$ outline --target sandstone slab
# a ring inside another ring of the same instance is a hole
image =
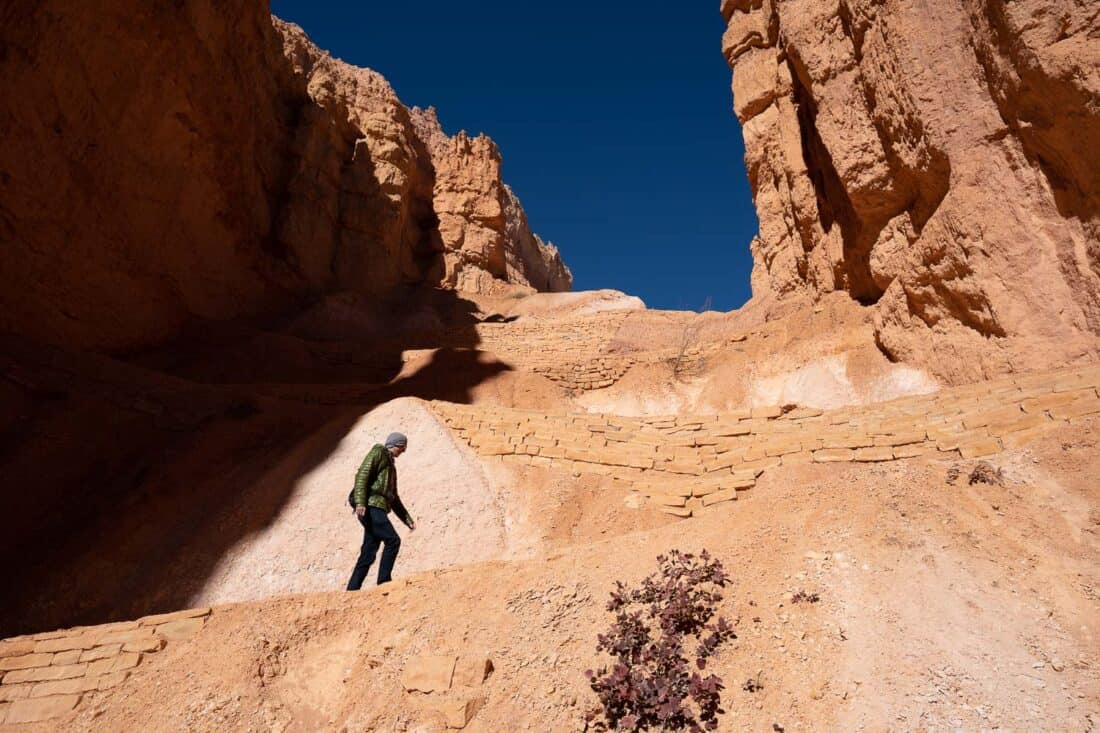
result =
[[[88,665],[84,664],[63,665],[22,669],[7,673],[4,677],[4,684],[12,684],[26,682],[35,682],[67,679],[84,675]]]
[[[463,729],[474,717],[480,705],[478,698],[460,698],[444,700],[434,703],[435,708],[443,713],[448,729]]]
[[[211,612],[210,607],[202,607],[146,616],[138,620],[139,626],[154,626],[179,620],[197,618],[209,616]]]
[[[725,489],[705,496],[701,499],[704,506],[709,506],[728,501],[732,501],[737,499],[737,489]]]
[[[0,702],[8,702],[29,697],[30,693],[33,688],[33,684],[28,683],[26,684],[6,684],[0,685]]]
[[[973,440],[960,444],[958,449],[963,458],[971,459],[991,455],[999,452],[1003,449],[999,440],[995,438],[986,438]]]
[[[205,623],[205,618],[201,617],[195,617],[191,618],[182,618],[155,626],[155,631],[156,635],[170,641],[176,641],[188,639],[200,631],[203,627]]]
[[[855,451],[849,448],[826,448],[813,452],[813,462],[837,462],[850,461],[854,460]]]
[[[84,662],[88,662],[111,657],[118,655],[122,648],[122,643],[117,643],[96,647],[83,652],[78,661]]]
[[[872,462],[892,460],[894,458],[893,453],[890,447],[869,447],[856,449],[852,460],[860,462]]]
[[[77,706],[81,699],[80,695],[70,694],[72,695],[59,695],[14,701],[10,705],[4,722],[10,725],[43,721],[58,717],[71,711]]]
[[[0,659],[0,671],[21,670],[36,667],[46,666],[50,664],[54,655],[51,653],[35,653],[8,657]]]
[[[445,692],[450,689],[457,660],[455,655],[421,655],[412,658],[408,661],[402,674],[402,685],[406,691],[433,692]]]
[[[79,649],[71,650],[54,654],[51,664],[54,665],[64,665],[78,663],[85,652]]]
[[[122,650],[126,652],[135,652],[152,653],[163,649],[166,643],[165,639],[161,638],[148,638],[127,642],[122,646]]]
[[[12,657],[24,656],[34,652],[36,642],[31,639],[20,639],[0,642],[0,659]],[[0,671],[4,668],[0,666]]]
[[[494,669],[491,660],[486,657],[462,655],[458,659],[454,669],[452,682],[453,686],[477,687],[482,685]]]

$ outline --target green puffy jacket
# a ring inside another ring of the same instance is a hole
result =
[[[370,450],[358,469],[351,495],[351,503],[356,507],[373,507],[388,512],[392,509],[405,525],[412,527],[413,521],[397,493],[397,470],[391,453],[381,444],[376,444]]]

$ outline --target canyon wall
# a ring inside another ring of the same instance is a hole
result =
[[[189,322],[278,314],[325,293],[344,289],[382,298],[399,285],[413,283],[488,290],[504,282],[544,289],[569,289],[570,276],[555,250],[534,238],[518,203],[500,179],[500,154],[486,137],[445,136],[436,123],[428,139],[421,138],[427,115],[409,113],[380,74],[336,61],[311,44],[300,29],[271,18],[266,3],[201,0],[155,5],[126,0],[96,6],[23,0],[6,4],[0,14],[0,268],[6,283],[0,291],[0,330],[70,347],[120,351],[166,342]]]
[[[274,19],[295,76],[305,80],[309,98],[325,112],[300,143],[299,197],[334,202],[336,209],[324,215],[308,205],[290,208],[291,215],[302,218],[282,230],[289,247],[319,256],[315,242],[335,239],[337,277],[342,285],[351,287],[385,272],[387,279],[424,280],[469,292],[490,293],[501,283],[528,285],[540,290],[559,291],[571,289],[571,275],[554,247],[539,241],[529,228],[522,206],[501,179],[502,158],[494,142],[485,135],[445,135],[434,109],[405,108],[381,74],[336,60],[313,45],[299,27]],[[354,149],[340,152],[332,133],[332,121],[351,126]]]
[[[727,23],[722,49],[733,70],[734,110],[743,126],[747,167],[761,226],[754,242],[753,298],[768,301],[843,291],[874,308],[878,346],[892,359],[922,362],[950,380],[1097,355],[1100,330],[1100,8],[1085,0],[943,0],[725,0],[720,9]]]

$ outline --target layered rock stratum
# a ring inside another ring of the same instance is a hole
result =
[[[488,137],[445,136],[433,114],[408,111],[381,75],[337,61],[315,47],[298,28],[270,17],[264,4],[237,1],[151,7],[139,2],[118,2],[102,8],[61,3],[9,3],[4,10],[0,111],[0,235],[8,243],[0,253],[6,284],[0,296],[0,329],[46,342],[117,351],[165,343],[190,322],[282,314],[325,293],[343,289],[382,299],[402,285],[419,283],[477,290],[499,288],[502,283],[552,290],[569,289],[571,278],[555,249],[532,235],[521,205],[500,178],[501,156]]]
[[[932,4],[902,0],[725,0],[720,8],[728,25],[721,47],[733,70],[734,106],[744,131],[747,167],[760,222],[754,252],[753,291],[757,299],[780,299],[842,291],[874,308],[877,343],[892,359],[923,362],[948,378],[960,379],[1096,354],[1100,318],[1100,9],[1082,0],[1039,1],[963,0]]]

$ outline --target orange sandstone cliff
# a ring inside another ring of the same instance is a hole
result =
[[[0,36],[0,199],[0,268],[7,282],[0,295],[0,329],[45,342],[102,350],[123,350],[163,343],[190,322],[283,313],[326,293],[345,289],[379,299],[400,285],[421,283],[487,291],[504,282],[548,290],[570,289],[571,277],[554,248],[543,244],[529,231],[522,208],[500,179],[500,154],[488,138],[446,137],[430,115],[408,111],[381,75],[334,60],[311,44],[300,29],[271,18],[264,2],[188,3],[154,7],[126,0],[100,7],[58,2],[6,4]]]
[[[1094,3],[1075,1],[954,0],[929,4],[907,0],[723,0],[721,11],[728,24],[722,46],[733,71],[734,107],[744,130],[747,166],[761,225],[754,243],[753,297],[764,301],[841,291],[874,308],[875,337],[890,358],[921,363],[950,379],[973,379],[985,374],[1096,355],[1100,329],[1100,74],[1100,12]]]

